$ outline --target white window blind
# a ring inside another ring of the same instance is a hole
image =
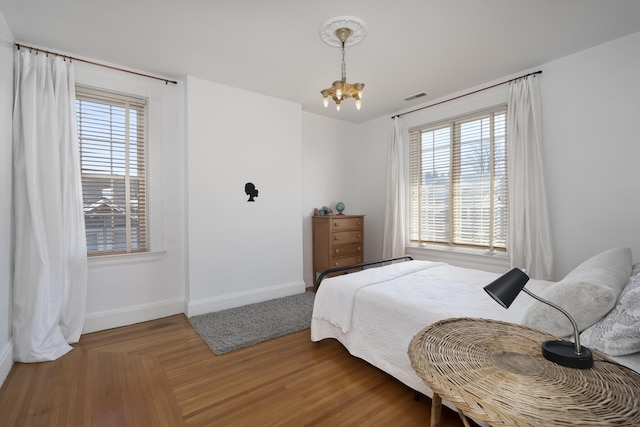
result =
[[[76,90],[76,103],[78,134],[81,160],[81,174],[83,193],[85,223],[88,254],[92,255],[143,252],[147,250],[147,207],[145,137],[146,124],[145,113],[146,100],[78,86]]]
[[[431,243],[505,250],[507,235],[507,216],[506,107],[501,107],[446,122],[410,129],[410,240],[415,243]]]

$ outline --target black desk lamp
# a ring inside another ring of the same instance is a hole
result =
[[[558,310],[566,316],[570,321],[574,330],[574,343],[560,340],[553,340],[542,342],[542,354],[546,359],[563,366],[572,368],[585,369],[589,368],[593,366],[593,360],[592,353],[590,349],[580,345],[578,328],[574,320],[567,311],[556,305],[530,292],[524,287],[529,278],[523,271],[517,268],[513,269],[501,276],[490,284],[484,287],[484,290],[503,307],[508,308],[520,292],[523,291],[535,299]]]

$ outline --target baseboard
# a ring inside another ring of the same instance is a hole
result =
[[[184,308],[184,299],[175,299],[149,304],[128,307],[121,309],[100,312],[87,314],[85,318],[85,322],[83,330],[83,334],[124,326],[156,319],[182,313]]]
[[[14,362],[13,357],[13,351],[14,345],[12,338],[4,347],[0,353],[0,387],[4,382],[7,377],[12,367]]]
[[[185,302],[184,311],[187,317],[219,311],[240,306],[293,295],[305,292],[305,284],[303,280],[298,282],[294,282],[232,294],[228,294],[216,297]]]

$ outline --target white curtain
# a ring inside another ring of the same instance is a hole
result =
[[[544,176],[542,153],[542,131],[538,82],[537,78],[531,76],[511,83],[509,93],[507,120],[508,137],[507,137],[509,185],[509,223],[508,246],[512,267],[525,268],[529,276],[540,279],[552,279],[553,259]]]
[[[385,209],[383,244],[383,258],[401,256],[405,254],[406,236],[406,217],[405,168],[404,159],[405,155],[403,138],[404,132],[404,125],[400,117],[394,117],[393,126],[389,147],[387,170]]]
[[[69,344],[79,340],[85,317],[87,279],[86,242],[84,227],[75,109],[74,65],[60,57],[34,53],[21,49],[16,51],[14,65],[15,92],[13,126],[13,162],[15,242],[13,297],[13,319],[14,359],[21,362],[34,362],[57,359],[73,348]]]

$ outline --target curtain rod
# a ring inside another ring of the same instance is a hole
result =
[[[83,59],[46,50],[26,45],[15,43],[15,45],[18,49],[23,48],[36,51],[37,52],[41,52],[46,54],[50,54],[77,61],[99,66],[136,75],[163,81],[167,84],[170,83],[177,84],[177,81],[170,80],[163,78],[137,72],[116,67],[95,62]]]
[[[483,91],[499,86],[513,82],[533,75],[541,74],[543,72],[541,70],[533,72],[514,78],[483,88],[461,95],[419,108],[403,113],[401,113],[391,117],[392,119],[408,114],[428,108],[451,101],[474,94]]]

